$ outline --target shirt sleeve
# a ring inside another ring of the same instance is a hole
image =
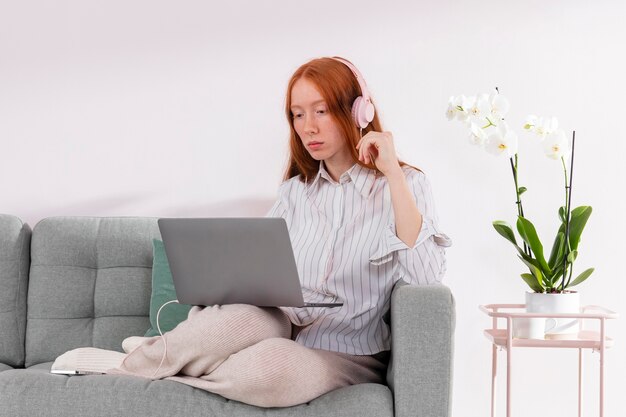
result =
[[[279,187],[278,193],[278,197],[276,201],[272,207],[267,213],[264,217],[279,217],[286,218],[287,209],[285,204],[283,200],[283,196],[284,184]]]
[[[394,221],[390,223],[384,231],[380,245],[374,256],[370,257],[370,262],[375,265],[380,265],[393,259],[394,254],[397,258],[399,272],[398,277],[410,284],[417,285],[437,284],[441,282],[446,269],[445,247],[451,246],[451,239],[444,233],[439,228],[429,181],[422,172],[411,169],[407,174],[407,183],[415,199],[418,209],[422,215],[422,226],[414,247],[410,247],[397,237]]]

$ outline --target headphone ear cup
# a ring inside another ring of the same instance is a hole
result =
[[[368,100],[364,100],[362,96],[358,96],[354,101],[352,107],[352,115],[353,119],[358,127],[363,128],[367,127],[369,123],[373,120],[375,112],[373,104]]]

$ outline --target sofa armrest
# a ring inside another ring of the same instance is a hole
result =
[[[442,285],[424,286],[407,285],[401,282],[394,289],[391,300],[391,358],[387,375],[387,381],[394,396],[395,417],[450,417],[451,407],[455,314],[454,299],[448,287]]]
[[[13,215],[0,214],[0,362],[13,367],[20,367],[24,365],[25,355],[26,304],[30,259],[31,228]]]

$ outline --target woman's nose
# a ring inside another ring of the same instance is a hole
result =
[[[304,129],[305,133],[308,134],[316,133],[317,129],[317,126],[315,121],[313,117],[311,117],[305,116]]]

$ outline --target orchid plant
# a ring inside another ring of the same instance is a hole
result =
[[[521,247],[512,228],[506,221],[494,221],[493,226],[498,233],[515,246],[520,259],[528,268],[530,273],[524,273],[520,276],[535,293],[561,293],[587,279],[593,273],[594,268],[587,269],[572,280],[573,265],[578,255],[578,247],[582,232],[592,212],[591,206],[581,206],[571,209],[571,198],[575,132],[573,132],[572,145],[570,149],[565,132],[558,127],[558,120],[553,117],[539,117],[532,115],[527,117],[524,129],[539,136],[545,156],[561,161],[564,173],[565,191],[565,201],[558,211],[558,217],[560,224],[548,259],[545,258],[543,245],[532,222],[525,216],[522,201],[522,195],[528,189],[518,184],[518,137],[505,120],[510,107],[509,102],[497,89],[491,94],[484,94],[468,97],[462,95],[450,98],[447,111],[448,120],[460,120],[469,128],[469,142],[483,148],[488,152],[496,156],[505,155],[509,158],[515,189],[517,212],[516,228],[521,240]],[[569,173],[566,161],[566,156],[569,152],[570,162]]]

